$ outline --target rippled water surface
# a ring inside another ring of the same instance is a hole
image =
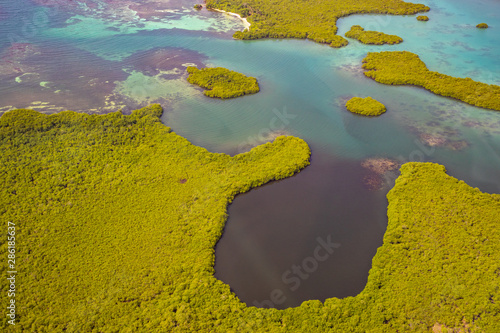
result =
[[[48,114],[68,109],[96,113],[105,113],[120,109],[126,112],[153,102],[161,103],[166,108],[162,120],[176,132],[210,151],[237,154],[281,134],[291,134],[305,139],[312,148],[312,165],[292,178],[270,184],[237,197],[229,209],[229,217],[224,234],[216,248],[216,276],[228,284],[243,301],[250,305],[283,307],[296,306],[305,300],[355,295],[363,289],[377,247],[381,245],[387,221],[385,196],[397,175],[397,165],[409,161],[431,161],[445,164],[450,174],[486,191],[500,193],[500,113],[474,107],[413,87],[381,85],[363,76],[360,65],[365,53],[389,50],[407,50],[418,54],[431,70],[500,85],[500,3],[494,0],[468,1],[461,0],[421,1],[431,7],[428,22],[418,22],[414,16],[356,15],[338,20],[339,34],[343,34],[353,25],[401,36],[405,42],[392,46],[365,46],[352,39],[347,47],[338,49],[301,40],[235,41],[231,33],[244,27],[240,20],[227,14],[194,10],[192,1],[130,1],[126,2],[46,0],[0,1],[0,113],[15,108],[32,108]],[[210,99],[186,82],[185,67],[193,64],[199,66],[223,66],[258,78],[262,91],[255,95],[224,101]],[[371,96],[387,105],[388,112],[372,120],[345,111],[345,101],[353,96]],[[374,165],[378,163],[390,170],[382,176]],[[489,23],[491,29],[481,30],[474,27],[481,22]],[[316,249],[327,241],[336,247]]]

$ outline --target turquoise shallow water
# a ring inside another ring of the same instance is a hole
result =
[[[431,70],[500,85],[500,3],[496,1],[421,1],[431,7],[428,22],[418,22],[415,16],[355,15],[338,20],[339,34],[343,34],[353,25],[401,36],[405,42],[391,46],[365,46],[352,39],[346,48],[336,49],[303,40],[234,41],[230,35],[243,26],[238,19],[224,14],[193,10],[191,1],[180,1],[164,8],[139,6],[136,12],[104,3],[93,9],[90,1],[58,1],[59,6],[43,7],[26,0],[13,3],[0,2],[0,112],[15,108],[31,107],[47,113],[68,109],[98,113],[122,109],[126,112],[152,102],[160,102],[165,108],[163,122],[191,141],[212,151],[233,154],[245,151],[280,134],[291,134],[305,139],[313,149],[312,165],[294,178],[266,186],[236,198],[230,209],[226,231],[217,247],[216,276],[230,285],[239,297],[250,305],[266,300],[274,288],[286,291],[287,301],[277,307],[295,306],[304,300],[355,295],[364,287],[371,260],[382,239],[387,221],[385,196],[398,172],[380,178],[361,165],[366,158],[383,157],[402,163],[408,161],[431,161],[444,164],[451,174],[484,191],[500,193],[500,113],[469,106],[461,102],[437,96],[420,88],[381,85],[363,76],[360,66],[365,53],[389,50],[407,50],[418,54]],[[202,66],[223,66],[258,78],[262,91],[255,95],[224,101],[210,99],[185,81],[185,67],[191,64]],[[291,266],[310,256],[319,238],[329,235],[342,246],[303,282],[298,290],[290,291],[282,276]],[[388,111],[380,117],[369,119],[345,111],[344,102],[352,96],[371,96],[386,104]],[[380,190],[369,190],[365,179],[382,181]],[[481,31],[474,26],[482,21],[492,28]],[[135,1],[145,5],[150,1]]]

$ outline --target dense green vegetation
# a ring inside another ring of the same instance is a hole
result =
[[[190,74],[187,79],[189,83],[194,84],[210,90],[204,91],[204,94],[209,97],[220,98],[224,99],[237,97],[249,94],[253,94],[259,92],[260,90],[257,79],[220,67],[199,69],[192,66],[187,68],[188,73]]]
[[[18,324],[12,328],[19,332],[85,332],[89,331],[110,332],[151,332],[150,327],[168,332],[177,326],[185,330],[189,327],[211,327],[231,309],[241,313],[242,306],[222,283],[213,278],[214,247],[222,232],[226,218],[226,207],[235,195],[273,180],[289,177],[309,164],[310,151],[305,141],[292,137],[279,137],[273,142],[256,147],[249,152],[232,157],[224,154],[215,154],[190,143],[160,123],[161,107],[156,105],[136,111],[128,117],[117,112],[106,115],[90,115],[65,112],[48,116],[31,110],[18,110],[5,113],[0,119],[0,217],[5,225],[9,220],[17,225],[18,271]],[[6,236],[0,239],[2,254],[7,252]],[[7,283],[2,283],[2,305],[5,300]],[[221,309],[214,306],[222,301],[229,303]],[[2,271],[6,272],[6,260],[1,260]],[[2,327],[9,327],[3,314]]]
[[[485,29],[489,27],[488,24],[484,23],[481,23],[476,26],[476,27],[481,29]]]
[[[417,20],[420,21],[429,21],[429,20],[428,16],[427,16],[419,15],[421,16],[417,16]]]
[[[457,99],[476,106],[496,110],[500,110],[500,86],[487,84],[475,81],[469,78],[457,78],[428,70],[424,62],[423,63],[417,55],[406,51],[398,52],[388,52],[370,53],[363,60],[363,68],[366,70],[365,75],[381,83],[393,85],[411,85],[420,86],[436,94]]]
[[[161,107],[151,106],[124,117],[120,112],[97,116],[66,112],[49,116],[28,110],[6,112],[0,119],[0,217],[4,224],[9,221],[15,222],[18,263],[17,317],[15,326],[9,325],[3,315],[2,330],[10,332],[337,332],[431,332],[436,325],[457,332],[466,325],[471,332],[500,332],[500,195],[485,194],[446,174],[443,166],[429,163],[407,163],[401,169],[401,175],[388,195],[388,226],[383,245],[377,250],[365,290],[355,297],[304,302],[300,307],[281,310],[247,307],[237,299],[228,286],[213,277],[214,247],[222,232],[226,217],[226,208],[236,194],[272,180],[290,176],[308,164],[310,152],[306,142],[292,137],[283,137],[234,157],[212,153],[191,144],[160,123]],[[1,283],[2,301],[5,305],[7,283]],[[7,251],[6,237],[2,237],[0,247],[3,254]],[[6,260],[1,260],[2,270],[6,271]]]
[[[386,108],[383,104],[376,100],[371,97],[362,98],[360,97],[352,97],[346,104],[346,108],[351,112],[367,116],[378,116],[386,112]]]
[[[353,25],[349,31],[345,33],[345,37],[356,39],[362,43],[367,44],[373,44],[377,45],[388,44],[397,44],[403,42],[402,38],[396,35],[391,35],[375,31],[365,31],[361,26],[357,25]]]
[[[200,10],[204,7],[200,4],[195,4],[194,7],[194,9]]]
[[[396,0],[345,0],[303,1],[287,0],[274,1],[262,0],[206,0],[207,8],[224,10],[230,12],[237,13],[246,18],[251,25],[250,29],[242,32],[236,32],[233,37],[239,39],[284,38],[293,38],[310,39],[317,42],[329,44],[333,47],[340,47],[348,44],[346,39],[337,35],[337,28],[336,23],[339,18],[353,14],[372,13],[402,15],[428,11],[428,7],[421,4],[414,4]]]

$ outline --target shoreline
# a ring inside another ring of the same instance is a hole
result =
[[[240,15],[236,13],[228,12],[223,10],[217,9],[210,9],[210,10],[219,12],[228,14],[234,16],[238,17],[243,23],[245,27],[243,30],[248,29],[248,31],[251,25],[246,18],[244,18]]]

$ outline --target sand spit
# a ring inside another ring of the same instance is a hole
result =
[[[234,16],[238,17],[243,23],[245,27],[244,30],[246,29],[250,30],[249,29],[251,25],[247,20],[246,18],[241,17],[241,15],[235,13],[229,12],[223,10],[217,9],[211,9],[211,10],[219,12],[228,14]]]

